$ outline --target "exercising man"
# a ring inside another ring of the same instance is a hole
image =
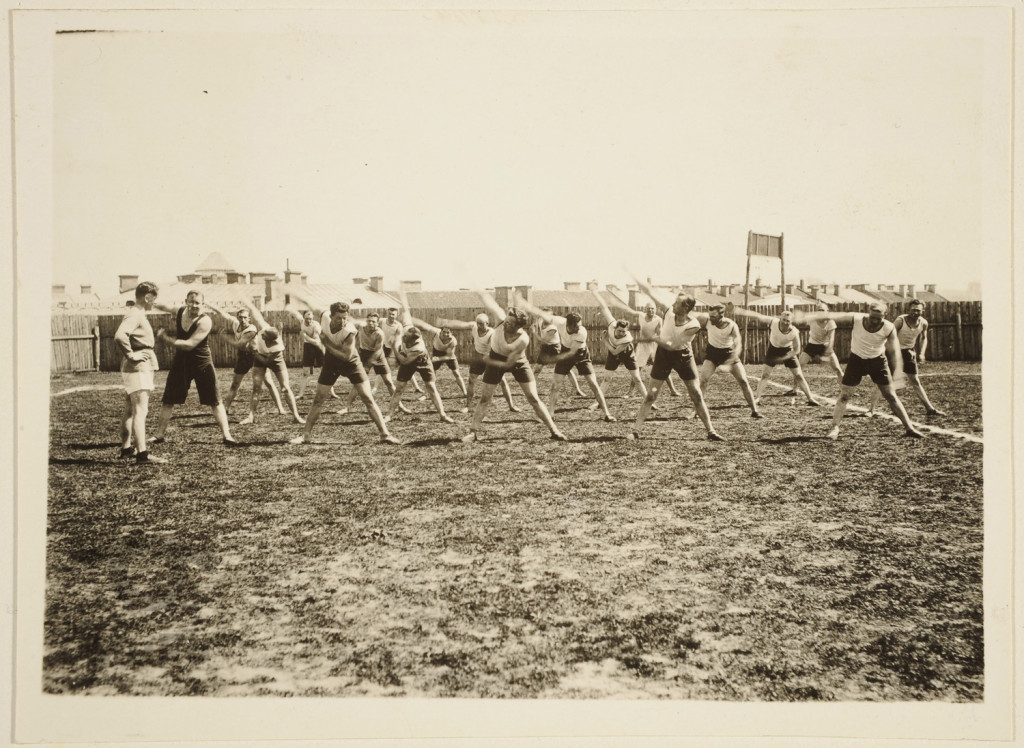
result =
[[[637,342],[635,348],[635,358],[639,371],[643,371],[648,365],[652,363],[658,346],[656,340],[660,334],[663,321],[661,317],[656,314],[656,306],[652,303],[647,303],[641,312],[624,307],[625,311],[637,318],[639,328]],[[676,397],[681,395],[670,378],[665,381],[672,396]],[[631,382],[629,391],[626,397],[630,397],[636,384]]]
[[[114,341],[123,355],[120,369],[125,390],[124,408],[120,426],[121,445],[120,458],[135,458],[136,464],[163,464],[168,460],[150,454],[147,447],[146,428],[150,393],[154,388],[154,372],[159,369],[155,349],[155,335],[146,313],[152,309],[158,294],[158,287],[152,282],[143,282],[136,286],[134,304],[129,307],[114,336]],[[136,446],[132,447],[133,437]]]
[[[886,307],[881,301],[871,302],[868,314],[855,313],[812,312],[802,317],[808,322],[826,317],[838,322],[852,323],[851,352],[842,381],[841,392],[833,412],[832,426],[826,437],[830,439],[838,439],[840,424],[848,404],[863,377],[869,376],[888,403],[892,411],[904,426],[906,435],[915,438],[921,438],[925,435],[914,428],[892,382],[902,377],[902,358],[899,353],[899,341],[893,323],[884,319]],[[886,359],[887,352],[894,362],[892,370]]]
[[[940,416],[947,415],[932,404],[919,377],[918,364],[924,362],[928,344],[927,339],[928,321],[922,316],[923,304],[919,299],[910,302],[907,313],[899,315],[893,322],[899,342],[903,371],[913,390],[926,409],[926,416]],[[877,391],[872,393],[868,413],[873,413],[881,397],[881,393]]]
[[[792,372],[794,390],[798,387],[806,397],[806,405],[815,406],[821,405],[812,395],[801,368],[799,358],[801,351],[799,332],[793,322],[793,313],[788,310],[781,312],[778,317],[772,317],[748,310],[737,308],[733,312],[739,316],[746,316],[769,324],[769,331],[767,352],[755,395],[755,403],[759,404],[770,379],[774,367],[781,364]]]
[[[260,391],[264,380],[268,378],[269,372],[273,372],[287,401],[295,423],[304,424],[305,420],[299,415],[295,396],[290,386],[289,375],[284,353],[285,349],[283,337],[278,329],[268,324],[258,309],[244,301],[256,322],[257,332],[255,339],[253,367],[253,382],[249,418],[242,423],[255,423],[258,410]]]
[[[736,381],[750,409],[752,418],[761,418],[752,389],[749,383],[741,357],[743,345],[739,327],[735,321],[725,316],[725,306],[719,303],[711,305],[708,309],[706,328],[707,338],[706,354],[699,370],[701,391],[706,395],[708,385],[712,376],[719,370],[729,371]]]
[[[249,308],[243,307],[237,311],[234,318],[214,304],[207,305],[232,324],[232,336],[228,342],[236,351],[236,361],[233,372],[233,378],[228,392],[224,399],[225,412],[229,412],[232,404],[246,375],[252,370],[255,359],[257,328],[252,322]],[[273,400],[280,414],[286,414],[277,386],[268,370],[264,369],[263,373]],[[254,422],[254,415],[251,408],[249,413],[239,424],[250,424]],[[256,387],[254,380],[253,389]]]
[[[165,385],[156,433],[151,441],[155,444],[163,441],[175,405],[184,404],[193,380],[196,385],[200,403],[209,406],[222,433],[223,443],[229,446],[238,446],[231,434],[225,409],[219,397],[216,374],[208,341],[208,337],[212,329],[212,319],[202,311],[203,296],[201,292],[193,290],[187,293],[185,304],[175,312],[176,332],[172,337],[166,330],[161,330],[161,337],[173,345],[175,352]],[[171,313],[171,309],[153,304]]]
[[[466,389],[466,399],[465,406],[461,411],[468,413],[473,406],[476,380],[485,372],[487,358],[491,350],[490,339],[494,332],[495,328],[491,327],[489,316],[485,313],[479,313],[473,323],[443,318],[436,320],[437,325],[454,330],[470,330],[474,349],[474,356],[469,365],[469,377]],[[513,403],[511,390],[507,382],[502,377],[500,383],[501,389],[511,412],[521,412],[519,408]],[[482,298],[491,298],[482,292],[478,292]]]

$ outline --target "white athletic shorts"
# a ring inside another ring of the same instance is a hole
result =
[[[135,392],[143,390],[154,391],[154,372],[150,369],[146,368],[141,370],[132,372],[122,372],[122,378],[126,393],[130,395]]]

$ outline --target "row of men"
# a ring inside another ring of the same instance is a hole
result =
[[[249,415],[242,423],[255,420],[263,383],[277,381],[296,423],[305,428],[291,443],[307,443],[338,378],[345,377],[352,385],[348,404],[359,396],[384,442],[399,444],[386,425],[401,408],[404,388],[417,374],[442,421],[451,423],[433,380],[441,365],[450,369],[467,400],[463,412],[472,411],[470,430],[463,441],[477,440],[496,388],[500,385],[511,409],[516,410],[504,374],[516,380],[539,421],[547,427],[553,439],[566,440],[552,420],[567,376],[577,372],[588,384],[606,421],[613,421],[589,354],[586,329],[573,311],[563,317],[520,300],[521,306],[502,310],[487,293],[480,293],[483,304],[500,322],[493,328],[485,312],[471,322],[441,319],[436,326],[411,316],[404,297],[400,322],[395,314],[382,321],[375,315],[353,320],[347,303],[335,302],[315,320],[311,310],[301,316],[305,368],[321,364],[316,392],[305,418],[299,414],[285,362],[283,336],[250,304],[233,318],[220,309],[210,308],[233,321],[234,341],[239,354],[228,398],[220,400],[208,340],[213,320],[202,311],[202,293],[191,290],[182,309],[172,310],[156,303],[158,287],[145,281],[136,289],[136,304],[125,317],[114,338],[124,353],[122,372],[126,395],[121,431],[121,455],[141,463],[162,461],[148,453],[144,424],[156,365],[155,335],[145,313],[155,308],[175,314],[176,333],[160,332],[175,348],[153,444],[163,442],[174,406],[183,403],[194,380],[201,403],[211,407],[226,445],[235,445],[226,414],[246,373],[254,373]],[[917,362],[925,357],[927,324],[917,303],[893,322],[884,319],[885,305],[873,303],[866,314],[828,312],[827,307],[796,319],[789,310],[774,318],[737,308],[736,312],[769,323],[769,349],[756,393],[751,388],[741,359],[742,341],[737,323],[725,316],[724,306],[712,307],[707,314],[694,312],[695,298],[680,291],[671,306],[647,307],[641,313],[622,306],[622,311],[639,318],[640,338],[634,345],[628,319],[616,318],[600,297],[594,294],[608,323],[606,372],[624,366],[643,398],[629,437],[636,439],[673,371],[682,381],[710,440],[724,440],[713,427],[703,394],[711,377],[719,368],[732,372],[755,418],[762,417],[757,407],[774,367],[781,364],[792,371],[794,384],[803,392],[809,405],[818,405],[802,374],[801,363],[824,362],[840,377],[841,387],[828,437],[835,439],[852,392],[865,375],[872,379],[909,436],[920,437],[897,394],[895,385],[906,375],[931,416],[942,414],[930,402],[917,375]],[[477,357],[470,365],[469,382],[463,380],[455,353],[455,329],[470,330]],[[832,346],[838,320],[852,323],[851,357],[844,372]],[[541,320],[541,355],[535,367],[527,360],[529,312]],[[367,372],[378,374],[391,396],[386,416],[374,400]],[[546,403],[539,398],[536,382],[540,367],[554,364],[554,380]],[[699,371],[692,353],[692,340],[702,330],[708,331],[707,355]],[[810,322],[809,346],[802,351],[795,322]],[[653,357],[649,388],[638,372]],[[393,355],[399,369],[393,382],[387,359]],[[428,352],[421,330],[433,333],[432,351]],[[478,400],[474,403],[476,379],[483,378]],[[275,403],[285,412],[275,387]]]

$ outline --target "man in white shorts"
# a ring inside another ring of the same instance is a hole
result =
[[[733,312],[739,316],[746,316],[769,324],[768,344],[764,363],[755,395],[755,402],[759,404],[775,366],[781,364],[792,371],[794,389],[798,387],[806,397],[806,405],[815,406],[821,405],[812,395],[801,368],[799,358],[801,351],[799,332],[793,322],[793,313],[788,310],[781,312],[778,317],[772,317],[737,307]]]
[[[121,421],[121,437],[120,458],[135,458],[136,464],[166,464],[166,459],[151,455],[147,449],[146,428],[150,392],[154,390],[154,372],[159,368],[154,348],[156,335],[145,313],[151,310],[158,294],[158,287],[152,282],[144,282],[137,285],[135,304],[128,309],[114,336],[115,343],[123,354],[120,370],[125,389],[125,405]],[[133,437],[136,447],[132,447]]]
[[[894,325],[900,345],[900,355],[902,359],[903,371],[918,398],[924,404],[927,416],[941,416],[946,414],[932,404],[919,378],[918,364],[925,361],[925,355],[927,348],[927,339],[928,321],[922,316],[923,306],[921,300],[915,300],[910,303],[907,313],[898,316],[894,321]],[[873,413],[881,397],[881,393],[873,392],[868,413]]]
[[[742,339],[738,324],[725,316],[725,308],[723,304],[713,304],[708,310],[706,355],[699,370],[701,391],[706,395],[708,385],[712,376],[720,369],[731,372],[737,382],[754,418],[761,418],[758,408],[741,359],[742,349]]]
[[[906,436],[920,438],[925,435],[915,428],[896,392],[893,381],[902,377],[902,359],[899,354],[899,342],[893,323],[884,319],[886,307],[882,302],[871,302],[868,314],[852,313],[813,312],[802,317],[808,322],[827,317],[839,323],[852,323],[851,351],[842,382],[841,392],[833,412],[832,426],[826,437],[830,439],[838,439],[839,427],[847,406],[864,375],[870,377],[889,404],[892,411],[904,426]],[[891,355],[893,362],[892,371],[887,360],[886,353]]]

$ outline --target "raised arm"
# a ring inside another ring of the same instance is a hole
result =
[[[630,273],[631,276],[641,290],[651,299],[659,313],[664,315],[671,307],[663,303],[656,297],[653,288],[635,275]]]
[[[433,325],[421,319],[411,315],[412,324],[424,331],[436,334],[440,332],[440,328]]]
[[[311,311],[314,315],[315,320],[319,320],[322,316],[324,310],[320,309],[315,306],[307,299],[297,293],[293,293],[292,296],[301,304]],[[301,322],[301,316],[299,318]]]
[[[610,325],[617,322],[617,318],[612,313],[607,305],[596,290],[591,292],[601,309],[606,322]]]
[[[491,295],[482,289],[475,289],[478,295],[489,312],[493,313],[498,318],[498,325],[504,322],[506,315],[506,310],[502,309]]]
[[[740,307],[735,307],[733,311],[734,316],[744,317],[762,322],[769,325],[775,318],[769,315],[765,315],[751,310]],[[795,314],[794,315],[794,321],[796,321]]]
[[[854,320],[853,312],[829,312],[823,311],[805,312],[799,309],[793,311],[793,321],[796,323],[808,323],[821,320],[831,319],[839,323],[851,324]],[[736,307],[734,314],[742,314],[746,311]]]
[[[553,321],[558,320],[564,321],[564,318],[553,314],[538,307],[525,299],[520,299],[524,309],[532,315],[541,319],[547,324],[549,324]]]
[[[270,326],[260,312],[252,303],[245,299],[241,299],[241,303],[250,311],[251,316],[259,332]]]

